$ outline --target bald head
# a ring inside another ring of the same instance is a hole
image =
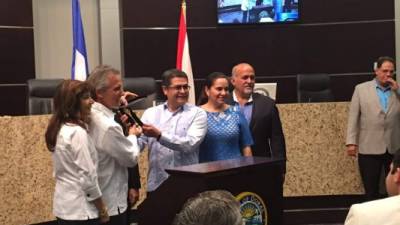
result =
[[[235,65],[232,69],[232,76],[236,76],[240,73],[241,73],[245,72],[250,73],[254,75],[255,73],[254,69],[250,64],[246,63],[242,63]]]
[[[255,72],[253,68],[250,64],[246,63],[241,63],[233,67],[232,72],[231,82],[234,87],[234,91],[237,97],[243,98],[248,100],[253,92],[255,80]]]

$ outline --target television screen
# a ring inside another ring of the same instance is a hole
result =
[[[299,0],[217,0],[218,16],[218,24],[248,24],[271,23],[277,23],[294,22],[299,20]]]

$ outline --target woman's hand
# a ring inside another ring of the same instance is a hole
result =
[[[244,147],[242,151],[244,157],[245,155],[247,157],[248,156],[252,156],[252,151],[250,146],[245,146],[247,147]]]
[[[104,205],[104,209],[103,207],[99,212],[99,217],[100,223],[107,223],[110,219],[110,217],[109,217],[107,208]]]

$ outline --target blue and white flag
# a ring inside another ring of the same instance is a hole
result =
[[[84,33],[82,21],[81,17],[79,0],[72,0],[72,10],[73,32],[73,54],[71,74],[72,75],[71,79],[76,80],[82,80],[82,81],[86,80],[88,73],[88,65],[86,48],[85,43]]]

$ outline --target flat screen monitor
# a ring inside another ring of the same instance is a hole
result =
[[[254,90],[254,92],[267,96],[275,100],[276,100],[277,83],[255,83]]]
[[[218,24],[252,24],[275,23],[280,23],[295,22],[299,20],[299,0],[217,0],[218,18]]]

